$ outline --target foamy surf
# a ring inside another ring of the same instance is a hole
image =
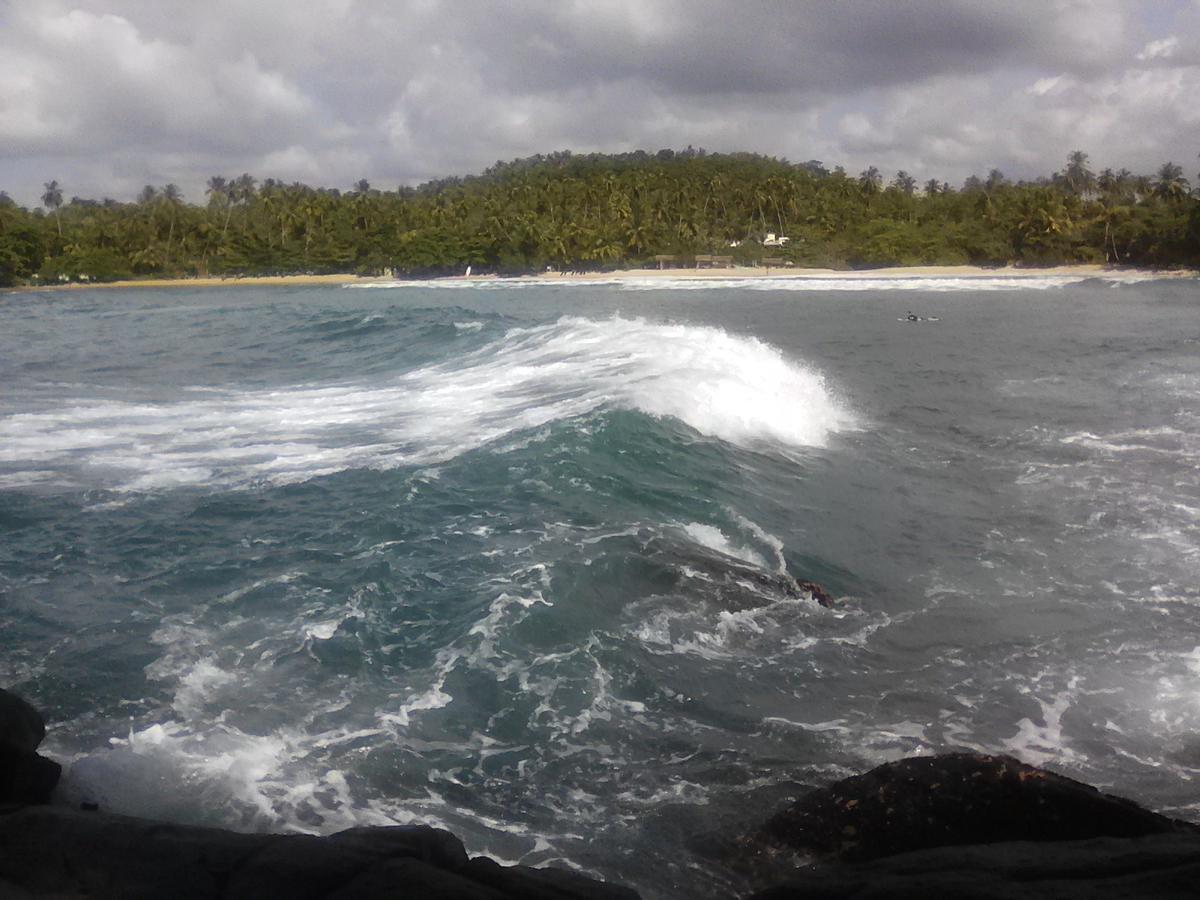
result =
[[[0,464],[5,482],[95,484],[135,491],[203,484],[221,486],[296,482],[353,468],[385,468],[441,462],[515,434],[608,409],[627,409],[680,420],[704,435],[742,445],[821,446],[831,433],[852,426],[852,417],[834,398],[821,375],[766,343],[706,326],[653,324],[642,319],[562,319],[548,325],[513,329],[499,339],[453,361],[422,367],[381,381],[298,386],[275,390],[235,391],[202,388],[173,403],[143,403],[68,398],[54,411],[12,415],[0,420]]]

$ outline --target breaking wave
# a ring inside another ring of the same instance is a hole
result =
[[[653,324],[641,319],[561,319],[551,324],[510,330],[502,337],[463,356],[372,381],[306,385],[270,390],[237,391],[193,387],[182,400],[160,403],[78,399],[65,401],[52,411],[13,415],[0,421],[0,478],[6,484],[99,484],[133,491],[202,484],[289,483],[353,468],[389,468],[443,461],[514,434],[616,407],[679,420],[703,434],[740,445],[821,446],[831,433],[852,425],[852,416],[837,403],[820,375],[766,343],[710,327]]]

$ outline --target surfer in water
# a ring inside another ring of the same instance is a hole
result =
[[[920,320],[920,318],[912,312],[908,311],[906,318],[908,322],[915,322]]]

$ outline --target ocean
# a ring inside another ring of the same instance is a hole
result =
[[[1183,818],[1200,818],[1200,281],[1119,279],[996,278],[402,283],[372,287],[230,287],[0,294],[0,682],[38,705],[52,725],[43,750],[66,764],[62,803],[91,798],[110,811],[238,829],[327,833],[357,825],[423,822],[450,828],[475,852],[513,863],[566,865],[634,886],[648,898],[721,896],[742,886],[704,847],[758,823],[795,793],[909,754],[964,748],[1013,754]],[[791,578],[820,582],[836,599],[831,609],[796,591]]]

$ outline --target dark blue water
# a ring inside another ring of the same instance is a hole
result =
[[[907,754],[961,747],[1014,753],[1184,817],[1200,820],[1200,301],[1198,281],[1000,281],[978,284],[929,281],[819,285],[791,291],[767,283],[460,287],[179,289],[0,295],[0,682],[35,701],[53,725],[45,748],[70,766],[63,801],[87,794],[118,811],[247,829],[327,832],[357,824],[423,821],[452,828],[474,851],[528,864],[563,863],[635,885],[648,897],[716,895],[739,885],[691,850],[699,833],[735,830],[766,816],[786,783],[819,784]],[[839,598],[833,610],[788,590],[790,577],[819,581]],[[900,322],[910,308],[938,321]]]

